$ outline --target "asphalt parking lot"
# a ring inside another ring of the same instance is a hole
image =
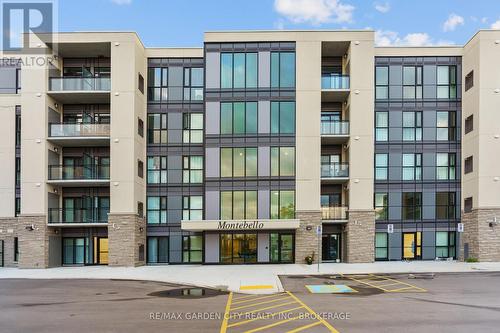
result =
[[[280,276],[282,283],[287,292],[273,295],[244,295],[148,281],[102,280],[27,280],[22,279],[0,280],[0,332],[172,332],[223,332],[227,333],[248,332],[368,332],[495,332],[500,326],[500,273],[478,272],[479,273],[436,274],[433,279],[409,279],[407,274],[395,275],[372,275]],[[343,284],[354,291],[347,293],[313,293],[305,286],[319,286],[318,290],[327,289],[343,290]]]

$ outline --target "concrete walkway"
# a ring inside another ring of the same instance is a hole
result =
[[[253,294],[264,294],[284,291],[278,275],[343,274],[383,273],[452,272],[500,271],[500,262],[490,263],[467,263],[452,261],[414,261],[412,262],[381,262],[362,264],[330,263],[320,264],[319,273],[317,265],[288,264],[276,265],[178,265],[152,266],[145,266],[133,268],[98,266],[76,267],[64,267],[45,269],[34,269],[0,268],[0,278],[57,279],[72,279],[76,278],[99,279],[118,279],[147,280],[214,288],[226,288],[231,291]]]

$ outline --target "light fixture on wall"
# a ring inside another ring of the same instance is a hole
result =
[[[59,104],[58,103],[54,103],[55,110],[56,109],[60,108],[59,107]]]
[[[114,46],[118,46],[121,44],[118,42],[116,42],[115,41]]]
[[[360,43],[360,41],[354,41],[355,46],[356,45],[359,45]]]
[[[307,231],[311,231],[312,230],[312,226],[311,225],[307,225],[306,228]]]
[[[58,153],[57,152],[60,150],[56,147],[54,147],[54,152]]]
[[[143,227],[139,227],[139,232],[141,232],[141,234],[144,230],[144,228]]]

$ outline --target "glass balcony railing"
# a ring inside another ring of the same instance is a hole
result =
[[[105,92],[110,91],[111,87],[111,78],[93,77],[86,77],[82,78],[78,77],[55,77],[53,78],[49,78],[49,90],[52,91],[101,91]]]
[[[97,124],[93,123],[85,124],[81,123],[77,124],[58,124],[51,123],[49,126],[49,136],[52,137],[106,137],[110,135],[110,124]]]
[[[67,224],[76,223],[108,223],[108,218],[109,208],[80,209],[71,209],[49,208],[48,215],[48,223],[50,224],[69,223]]]
[[[323,74],[322,77],[322,89],[349,89],[350,87],[350,78],[348,75],[332,74]]]
[[[110,165],[75,166],[50,165],[48,171],[48,179],[51,180],[110,180]]]
[[[342,178],[349,177],[349,164],[347,163],[332,163],[324,164],[324,162],[321,166],[321,177],[324,178]]]
[[[349,121],[326,121],[322,120],[321,123],[321,134],[324,135],[348,135],[349,133]]]
[[[347,220],[348,218],[348,207],[346,206],[333,206],[329,207],[321,207],[322,217],[323,220]]]

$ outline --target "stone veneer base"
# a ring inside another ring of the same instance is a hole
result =
[[[490,223],[494,220],[495,216],[500,221],[500,209],[479,208],[462,214],[462,221],[464,224],[464,231],[461,238],[460,251],[459,259],[464,260],[466,255],[464,251],[466,243],[468,247],[468,258],[475,258],[482,262],[495,262],[500,261],[500,224],[494,225],[490,227]]]
[[[299,228],[296,230],[295,239],[295,263],[304,265],[306,256],[314,254],[314,264],[321,260],[321,249],[318,254],[318,241],[321,242],[321,235],[317,235],[316,229],[318,225],[322,225],[322,216],[320,211],[310,211],[306,212],[296,212],[296,218],[300,220]]]
[[[348,222],[345,229],[346,241],[346,261],[349,263],[368,263],[374,261],[375,217],[374,210],[352,211],[350,209]]]
[[[108,237],[109,243],[108,266],[126,266],[131,267],[140,266],[145,264],[146,250],[146,226],[145,219],[134,214],[109,214],[108,219]]]

